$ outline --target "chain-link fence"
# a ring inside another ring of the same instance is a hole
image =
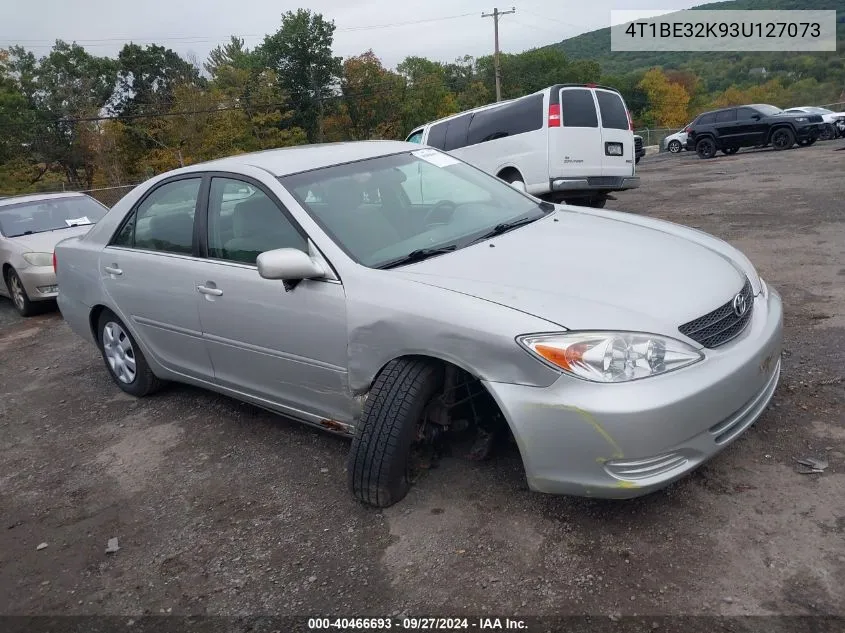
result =
[[[116,203],[138,184],[134,184],[111,187],[93,189],[80,191],[80,192],[88,195],[110,208]]]
[[[645,147],[654,146],[658,146],[662,147],[663,142],[666,137],[677,132],[683,128],[658,128],[652,129],[647,128],[639,130],[634,130],[634,134],[642,136],[643,140],[643,144]]]

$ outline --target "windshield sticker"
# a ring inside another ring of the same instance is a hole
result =
[[[92,224],[92,223],[87,216],[83,216],[75,219],[66,219],[65,221],[68,227]]]
[[[445,167],[459,163],[460,161],[444,153],[431,149],[424,149],[412,152],[412,155],[438,167]]]

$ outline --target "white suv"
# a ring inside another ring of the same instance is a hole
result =
[[[526,96],[481,107],[428,123],[414,130],[405,140],[431,146],[446,151],[543,199],[603,207],[608,193],[638,187],[640,180],[636,175],[634,139],[629,112],[620,93],[614,89],[592,84],[558,84]]]

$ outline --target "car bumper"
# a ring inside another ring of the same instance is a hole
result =
[[[615,191],[636,188],[640,187],[640,178],[637,176],[600,176],[596,177],[574,178],[556,178],[550,180],[550,190],[555,191],[601,190]]]
[[[692,366],[653,378],[617,384],[593,383],[563,375],[547,389],[486,381],[485,385],[507,418],[520,450],[530,488],[540,492],[611,498],[629,498],[655,491],[680,478],[720,452],[754,423],[769,403],[779,379],[782,335],[782,302],[777,292],[765,286],[755,300],[753,317],[742,334],[724,347],[702,350],[706,358]]]
[[[820,125],[815,124],[805,126],[796,128],[796,135],[798,140],[804,140],[813,139],[818,137],[820,132]]]
[[[19,277],[26,291],[28,298],[33,301],[52,299],[57,296],[58,290],[55,272],[52,266],[31,266],[17,271]]]

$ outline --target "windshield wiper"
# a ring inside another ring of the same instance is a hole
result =
[[[531,216],[517,219],[495,225],[490,231],[470,241],[467,245],[472,244],[497,236],[540,219],[542,216]]]
[[[437,255],[456,250],[457,245],[452,245],[434,248],[423,248],[412,251],[406,255],[396,259],[389,261],[377,266],[378,269],[389,269],[398,266],[417,262]]]

